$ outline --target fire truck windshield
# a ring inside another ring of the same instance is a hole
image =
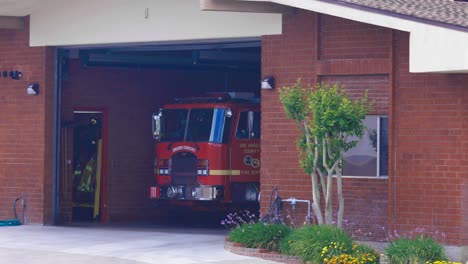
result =
[[[162,118],[161,137],[161,141],[170,142],[180,141],[205,142],[222,143],[227,137],[223,136],[225,127],[226,113],[227,109],[216,108],[204,109],[195,108],[190,110],[184,109],[175,109],[165,110]]]

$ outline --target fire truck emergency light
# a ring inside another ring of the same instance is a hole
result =
[[[269,90],[274,89],[274,85],[275,81],[273,77],[271,76],[267,76],[269,77],[265,77],[261,82],[261,87],[262,89],[266,89]]]

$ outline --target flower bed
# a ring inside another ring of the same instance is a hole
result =
[[[262,258],[262,259],[289,264],[301,264],[303,263],[299,257],[283,255],[277,252],[272,252],[265,249],[251,248],[247,248],[243,246],[243,245],[239,243],[234,243],[226,239],[224,248],[228,251],[237,254],[246,256]]]

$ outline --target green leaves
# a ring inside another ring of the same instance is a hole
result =
[[[280,100],[283,105],[287,115],[291,119],[297,122],[302,122],[310,113],[308,108],[309,96],[309,91],[301,86],[301,81],[299,78],[298,81],[293,85],[289,87],[283,87],[279,92],[280,96]]]
[[[314,133],[319,137],[330,137],[339,140],[343,140],[344,135],[362,137],[365,128],[362,124],[362,121],[365,117],[368,111],[367,100],[367,95],[361,100],[352,101],[346,93],[343,87],[339,87],[336,83],[331,88],[328,84],[322,83],[321,84],[317,84],[310,94],[310,100],[308,106],[313,117],[312,124]],[[338,144],[338,147],[345,146],[347,144]]]
[[[280,244],[280,252],[289,255],[299,256],[304,261],[310,261],[314,263],[323,263],[322,254],[322,250],[331,243],[335,243],[343,246],[342,250],[346,252],[351,250],[353,243],[352,238],[343,230],[333,226],[325,225],[312,225],[292,230],[283,240]]]
[[[366,115],[371,109],[371,104],[368,103],[367,93],[360,99],[356,100],[352,100],[343,87],[336,84],[332,86],[325,83],[320,83],[313,87],[303,87],[300,78],[296,83],[291,86],[283,87],[280,91],[280,99],[288,117],[296,122],[303,134],[301,138],[298,142],[298,146],[300,150],[301,164],[305,171],[309,173],[315,169],[310,166],[315,157],[314,149],[319,148],[320,161],[322,158],[323,148],[326,148],[327,157],[326,162],[330,167],[338,160],[342,158],[343,153],[356,146],[358,142],[347,139],[350,137],[362,138],[366,128],[362,122]],[[308,135],[310,142],[305,140]],[[319,142],[317,145],[313,142]]]
[[[424,263],[432,263],[436,261],[448,260],[443,246],[433,239],[427,236],[422,235],[414,238],[399,238],[391,242],[385,250],[385,252],[389,259],[390,263],[395,264],[404,264],[409,263],[413,264]]]
[[[288,235],[291,229],[285,225],[279,224],[268,224],[259,222],[252,224],[245,224],[237,227],[230,231],[229,235],[229,239],[234,242],[241,243],[248,248],[260,248],[267,249],[271,251],[279,251],[280,243],[283,238]]]

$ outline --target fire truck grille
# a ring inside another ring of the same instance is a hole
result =
[[[172,183],[174,185],[188,185],[192,186],[196,184],[197,180],[197,157],[193,154],[186,152],[176,153],[172,158],[172,171],[171,169]]]

